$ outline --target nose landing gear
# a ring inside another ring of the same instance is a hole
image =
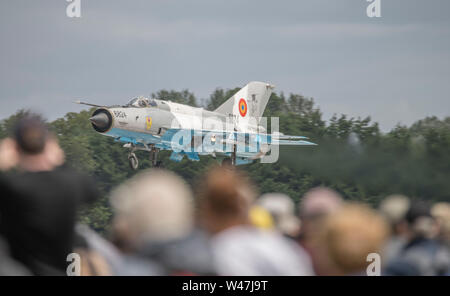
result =
[[[139,162],[137,157],[134,152],[136,151],[136,146],[131,143],[128,143],[124,145],[125,148],[129,148],[130,150],[129,154],[128,155],[128,159],[131,169],[136,170],[137,170],[139,166]]]
[[[132,170],[137,170],[139,166],[139,162],[137,157],[135,153],[136,150],[143,150],[148,151],[150,152],[150,156],[151,166],[154,167],[162,167],[162,162],[157,160],[159,149],[154,147],[154,145],[150,145],[150,147],[146,146],[145,148],[138,148],[134,145],[132,143],[128,143],[123,146],[130,149],[130,150],[128,157],[129,164]]]
[[[139,162],[137,156],[134,154],[136,153],[130,152],[128,156],[128,158],[130,166],[133,170],[137,170],[139,165]]]

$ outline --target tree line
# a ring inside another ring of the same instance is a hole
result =
[[[381,132],[377,123],[369,118],[352,118],[345,115],[335,115],[327,122],[312,98],[296,94],[273,93],[264,113],[264,117],[279,116],[280,132],[286,134],[307,136],[319,146],[296,146],[280,147],[280,157],[277,163],[269,164],[255,163],[241,166],[252,178],[257,185],[261,193],[274,192],[284,192],[297,203],[306,191],[315,186],[326,186],[335,189],[346,199],[366,202],[376,206],[382,198],[390,194],[401,193],[411,197],[435,201],[450,201],[450,117],[441,120],[436,117],[429,117],[419,120],[410,126],[398,125],[385,134]],[[99,135],[92,128],[89,120],[92,110],[68,113],[62,118],[49,122],[50,127],[58,137],[69,165],[94,177],[98,184],[102,197],[96,204],[83,210],[81,220],[97,230],[104,232],[112,215],[107,197],[111,189],[136,173],[129,168],[126,149],[111,138]],[[179,163],[169,161],[170,151],[162,151],[159,156],[166,168],[177,173],[194,186],[206,169],[216,161],[210,157],[202,157],[198,163],[185,159]],[[150,95],[154,98],[172,101],[193,106],[199,106],[199,100],[189,90],[177,91],[162,90]],[[218,87],[202,105],[205,109],[213,110],[238,91],[239,88],[225,90]],[[0,122],[0,138],[6,137],[16,119],[30,111],[21,110]],[[147,152],[137,151],[141,168],[150,167]]]

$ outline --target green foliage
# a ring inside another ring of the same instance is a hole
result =
[[[307,136],[319,146],[287,147],[280,147],[280,160],[273,164],[265,164],[255,163],[242,166],[256,183],[261,193],[274,192],[285,192],[297,203],[306,191],[315,186],[328,186],[340,192],[346,199],[366,202],[375,205],[388,194],[401,193],[434,201],[443,200],[450,201],[450,116],[441,121],[435,117],[429,117],[417,122],[410,127],[397,126],[385,134],[381,133],[377,124],[369,118],[349,118],[345,115],[334,115],[327,124],[322,118],[322,114],[312,98],[307,98],[297,94],[291,94],[287,97],[282,93],[273,93],[263,116],[279,116],[280,131],[286,134]],[[97,204],[82,210],[81,221],[90,225],[98,231],[105,231],[112,215],[107,198],[111,189],[136,173],[129,168],[126,150],[112,139],[98,134],[92,129],[88,119],[93,110],[67,113],[64,117],[50,123],[51,128],[57,135],[66,155],[67,162],[72,166],[95,178],[100,190],[101,196]],[[193,186],[198,181],[209,166],[217,162],[211,157],[202,157],[198,163],[185,159],[179,163],[169,161],[170,152],[162,151],[159,156],[166,168],[177,173]],[[161,90],[151,97],[196,106],[197,101],[194,95],[186,90],[180,92]],[[225,90],[218,88],[212,93],[205,107],[209,110],[214,110],[239,90],[238,88]],[[5,137],[16,119],[28,111],[21,110],[0,123],[0,137]],[[138,155],[141,168],[149,168],[148,154],[139,150]]]
[[[174,91],[161,90],[156,93],[152,93],[151,97],[155,99],[165,100],[169,100],[176,103],[185,104],[196,107],[197,105],[196,99],[193,93],[189,92],[188,90],[184,90],[180,92]]]
[[[212,111],[216,109],[223,103],[228,99],[231,97],[240,90],[240,88],[236,88],[227,90],[222,90],[224,89],[217,88],[211,95],[208,103],[206,107],[206,109]]]

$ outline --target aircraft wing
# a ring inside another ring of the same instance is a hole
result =
[[[308,145],[318,145],[312,142],[301,140],[289,140],[275,139],[269,144],[276,145],[289,145],[293,146]]]
[[[257,151],[264,145],[289,145],[293,146],[306,145],[317,145],[314,143],[303,140],[307,137],[299,136],[289,136],[277,134],[273,135],[261,133],[247,133],[231,131],[195,130],[180,129],[168,128],[156,143],[156,147],[162,149],[173,150],[170,159],[177,162],[181,161],[184,156],[193,161],[198,161],[201,154],[205,154],[204,152],[200,153],[195,150],[195,146],[204,144],[209,139],[211,142],[218,141],[223,144],[228,144],[226,149],[213,150],[217,153],[223,153],[230,156],[234,149],[230,145],[245,145],[244,154],[248,152]],[[260,152],[256,155],[249,155],[243,156],[241,150],[241,154],[236,159],[236,165],[246,164],[250,163],[264,155],[264,152]]]

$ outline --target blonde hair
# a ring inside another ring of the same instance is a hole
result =
[[[390,195],[385,198],[380,204],[379,210],[388,220],[391,224],[395,224],[401,222],[401,220],[405,219],[406,214],[410,206],[410,202],[409,198],[403,195],[396,194],[394,195]]]
[[[389,233],[389,229],[386,223],[381,216],[367,206],[362,204],[353,203],[345,205],[335,213],[330,215],[325,222],[324,232],[322,235],[323,241],[332,260],[341,271],[346,274],[355,273],[363,270],[367,265],[366,259],[369,253],[379,253]]]
[[[441,239],[444,239],[449,245],[450,243],[450,203],[446,202],[440,202],[435,204],[432,208],[431,212],[433,217],[438,221],[440,229],[439,228],[440,233],[439,234]]]

